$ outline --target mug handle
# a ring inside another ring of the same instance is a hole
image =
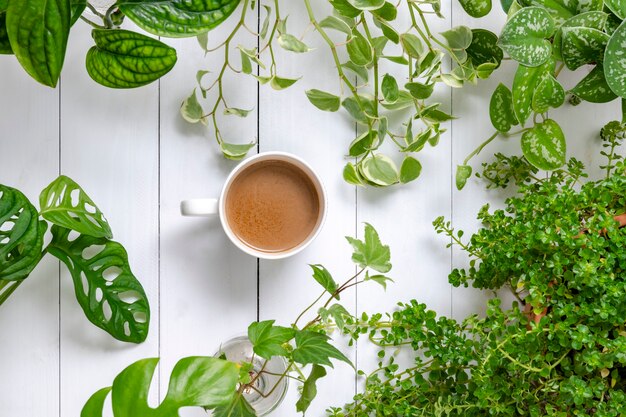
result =
[[[197,216],[207,217],[218,213],[218,199],[192,199],[190,200],[185,200],[181,202],[180,209],[183,216]]]

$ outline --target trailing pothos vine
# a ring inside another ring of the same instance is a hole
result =
[[[361,133],[348,145],[347,154],[355,160],[345,166],[343,176],[348,183],[360,185],[386,186],[414,181],[421,174],[421,163],[413,156],[429,144],[435,147],[446,128],[442,125],[453,118],[438,102],[430,100],[437,83],[441,82],[453,87],[460,87],[467,82],[475,83],[479,78],[486,78],[499,66],[503,53],[497,45],[497,36],[489,31],[460,26],[439,34],[432,34],[426,17],[432,14],[441,17],[439,0],[405,0],[394,3],[382,0],[327,0],[333,14],[322,18],[316,15],[309,0],[300,0],[314,30],[322,38],[332,57],[338,80],[336,90],[331,92],[314,89],[306,91],[307,99],[320,110],[335,112],[342,108],[359,124]],[[218,114],[246,117],[250,111],[227,103],[223,80],[230,73],[249,75],[276,90],[288,88],[297,83],[298,79],[283,77],[278,70],[275,49],[281,48],[294,53],[305,53],[311,51],[304,39],[288,29],[286,16],[281,13],[279,0],[262,4],[264,18],[257,31],[248,24],[257,17],[249,18],[249,10],[259,7],[253,0],[243,0],[238,22],[223,42],[209,48],[206,36],[200,36],[200,43],[210,58],[219,50],[224,53],[223,66],[207,87],[203,80],[212,76],[203,70],[197,73],[197,87],[181,106],[181,114],[188,122],[211,124],[215,138],[225,156],[232,159],[242,159],[255,144],[232,144],[219,128]],[[378,149],[388,138],[404,156],[400,168]],[[245,30],[250,33],[250,46],[232,44],[236,34]],[[400,12],[411,17],[407,29],[399,29],[405,23],[394,23]],[[401,71],[404,75],[399,79],[382,70],[383,65],[390,72]],[[233,64],[230,55],[237,48],[240,60]],[[211,100],[205,110],[198,97],[198,89],[202,98]],[[446,56],[452,61],[451,69],[441,64]],[[399,118],[403,120],[397,127],[390,122]],[[253,73],[253,64],[258,66],[259,74]],[[218,90],[209,97],[210,90]]]

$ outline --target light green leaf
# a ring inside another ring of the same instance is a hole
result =
[[[340,330],[343,330],[345,323],[345,317],[351,317],[351,315],[342,305],[335,303],[327,309],[323,308],[319,309],[318,313],[322,319],[322,320],[327,321],[331,316],[335,323]]]
[[[45,219],[59,226],[70,229],[89,236],[98,237],[112,238],[112,233],[109,225],[102,212],[97,208],[95,204],[76,182],[66,176],[61,175],[56,179],[41,192],[39,199],[41,211],[41,216]]]
[[[604,0],[604,5],[608,8],[618,17],[623,20],[625,20],[626,18],[626,1],[622,0]]]
[[[400,182],[405,184],[414,180],[418,178],[421,172],[422,168],[421,163],[416,159],[410,156],[406,156],[401,166],[400,171]]]
[[[313,277],[328,293],[333,295],[339,301],[339,295],[335,293],[338,287],[337,284],[328,270],[323,266],[318,264],[316,265],[311,264],[310,266],[313,271]]]
[[[125,0],[118,3],[119,8],[126,16],[140,27],[148,32],[156,35],[175,38],[196,36],[201,33],[211,30],[227,19],[237,7],[241,0],[200,1],[178,0]]]
[[[343,16],[350,18],[355,18],[360,15],[362,11],[356,8],[349,3],[348,0],[328,0],[336,12]]]
[[[317,394],[317,389],[316,384],[318,380],[326,376],[326,369],[319,365],[315,364],[312,367],[311,372],[303,384],[302,389],[301,395],[299,399],[296,403],[296,412],[304,412],[309,408],[310,404]]]
[[[552,50],[551,42],[548,40],[554,33],[556,28],[553,20],[549,13],[544,9],[537,7],[526,7],[514,14],[505,26],[498,42],[499,46],[515,60],[526,66],[532,67],[536,67],[546,62],[550,57]]]
[[[468,165],[458,165],[456,173],[456,187],[458,190],[462,190],[466,184],[468,179],[471,177],[472,171],[472,167]]]
[[[390,24],[383,20],[379,18],[375,18],[374,21],[376,25],[380,27],[383,34],[385,38],[391,41],[396,44],[398,44],[400,40],[400,36],[396,30]],[[377,55],[382,55],[382,51],[377,51]]]
[[[333,16],[328,16],[319,22],[319,25],[324,28],[336,30],[345,34],[350,38],[352,37],[352,28],[343,20],[337,17]]]
[[[459,2],[467,14],[475,18],[486,16],[491,10],[492,4],[491,0],[459,0]]]
[[[248,144],[235,144],[229,143],[222,141],[220,145],[221,150],[223,154],[227,159],[236,160],[240,160],[244,158],[247,154],[249,150],[256,146],[256,143],[252,142]]]
[[[492,125],[500,132],[508,132],[512,126],[519,124],[514,112],[512,97],[511,91],[504,85],[500,83],[493,93],[490,102],[489,112]]]
[[[498,39],[497,35],[485,29],[472,29],[472,41],[468,48],[466,48],[466,52],[475,67],[489,63],[495,63],[497,68],[499,65],[503,58],[503,50],[497,45]]]
[[[359,66],[365,66],[372,62],[373,58],[373,51],[372,46],[366,38],[357,30],[353,30],[351,38],[348,38],[347,49],[350,61]]]
[[[353,140],[349,147],[349,155],[356,157],[364,154],[373,148],[375,143],[378,138],[378,131],[371,131],[367,130],[359,136]]]
[[[399,179],[398,169],[392,160],[386,156],[379,154],[370,156],[361,162],[361,173],[364,178],[375,185],[382,186],[389,186],[398,183]]]
[[[346,110],[353,118],[355,120],[363,124],[367,124],[368,116],[372,117],[375,111],[375,106],[373,101],[363,96],[359,96],[358,102],[355,97],[351,96],[343,100],[342,105]],[[363,109],[360,109],[362,105]],[[359,106],[359,102],[361,103]]]
[[[613,92],[622,98],[626,98],[626,19],[615,31],[612,35],[607,45],[604,57],[604,72],[607,83]]]
[[[354,250],[352,257],[353,262],[363,268],[370,268],[381,273],[386,273],[390,271],[392,266],[390,262],[390,251],[389,246],[382,244],[376,230],[369,224],[365,222],[365,240],[363,241],[349,237],[345,237],[352,246]]]
[[[158,79],[169,72],[174,66],[177,60],[176,50],[158,40],[138,33],[125,30],[109,30],[93,29],[92,34],[96,45],[87,52],[86,65],[87,71],[93,80],[104,86],[112,88],[134,88],[146,85]]]
[[[554,60],[548,60],[547,62],[537,67],[528,67],[519,65],[514,78],[512,91],[513,101],[513,106],[517,120],[523,125],[530,115],[531,111],[532,98],[535,91],[539,84],[547,74],[551,74],[554,70]]]
[[[237,392],[231,401],[227,405],[219,406],[214,409],[211,415],[213,417],[255,417],[258,415],[254,409],[244,397],[242,394]]]
[[[392,282],[394,281],[390,278],[380,274],[370,276],[368,272],[366,272],[366,277],[365,275],[364,281],[373,281],[377,283],[383,287],[386,291],[387,282]]]
[[[191,95],[183,101],[182,105],[181,103],[180,113],[184,120],[190,123],[196,123],[201,122],[206,125],[206,120],[203,118],[204,114],[203,108],[198,101],[196,94],[196,89],[194,89]]]
[[[276,76],[275,76],[271,78],[270,83],[271,87],[275,90],[282,90],[287,88],[291,86],[297,82],[300,78],[294,79],[285,78]]]
[[[357,9],[362,10],[375,10],[384,6],[385,0],[348,0],[349,3]]]
[[[353,185],[363,186],[364,184],[362,179],[356,168],[352,163],[348,163],[344,168],[343,173],[343,177],[346,182]]]
[[[381,86],[381,90],[386,101],[391,103],[397,101],[399,92],[398,89],[398,85],[394,77],[386,73],[382,81]]]
[[[472,32],[470,28],[466,26],[457,26],[447,31],[440,33],[446,40],[450,48],[454,50],[463,50],[467,49],[470,45],[472,41]]]
[[[402,46],[404,51],[411,57],[419,60],[424,53],[424,47],[420,39],[416,35],[409,33],[405,33],[400,36],[400,42]]]
[[[336,112],[339,108],[341,104],[341,100],[338,96],[319,90],[315,89],[311,89],[306,91],[305,93],[310,102],[316,107],[321,110],[325,111]]]
[[[266,359],[270,359],[274,356],[283,356],[287,354],[287,350],[282,345],[291,340],[295,335],[295,329],[278,326],[274,326],[275,320],[266,320],[268,321],[254,322],[248,328],[248,337],[253,346],[254,352],[261,357]]]
[[[380,104],[386,109],[391,110],[399,110],[408,108],[414,106],[414,99],[410,93],[401,89],[399,92],[398,98],[395,102],[391,103],[384,101]]]
[[[240,50],[241,63],[242,67],[242,72],[245,74],[251,74],[252,72],[252,68],[251,61],[248,55],[242,51]]]
[[[594,69],[581,80],[570,92],[586,101],[596,103],[604,103],[609,102],[617,98],[617,95],[612,91],[608,85],[604,74],[604,70],[601,65],[597,65]]]
[[[562,36],[561,53],[565,64],[570,70],[574,70],[583,65],[589,63],[594,63],[602,60],[609,39],[609,35],[596,29],[581,27],[567,27],[562,29]]]
[[[288,51],[299,53],[303,53],[308,52],[311,50],[306,44],[298,39],[294,36],[286,33],[283,33],[278,36],[277,41],[280,46],[284,49]]]
[[[566,157],[566,143],[564,135],[560,127],[554,120],[546,119],[544,122],[536,124],[534,127],[524,133],[521,140],[522,150],[524,155],[528,161],[539,169],[548,170],[553,170],[559,168],[565,163]]]
[[[257,64],[261,68],[265,69],[267,67],[258,59],[257,52],[257,48],[248,49],[242,46],[243,45],[238,45],[237,49],[238,49],[252,61]],[[269,81],[269,76],[268,79]]]
[[[332,367],[331,358],[337,359],[345,362],[353,366],[350,360],[336,348],[328,343],[329,337],[323,334],[307,330],[297,331],[295,338],[296,346],[292,353],[294,361],[302,365],[311,364],[325,365]]]
[[[47,229],[47,223],[39,220],[37,209],[33,206],[23,193],[16,189],[0,184],[0,287],[4,281],[17,281],[25,279],[37,265],[42,256],[43,237]],[[0,296],[4,296],[5,292],[0,292]]]
[[[267,6],[268,5],[263,5],[264,10],[265,8],[266,14],[262,24],[260,33],[259,34],[262,39],[265,39],[267,35],[269,27],[270,18],[272,11],[271,7]]]
[[[243,118],[247,117],[253,110],[253,109],[248,110],[237,108],[225,108],[224,111],[224,115],[232,115],[237,116]]]
[[[382,7],[375,10],[372,10],[372,14],[377,17],[388,22],[396,19],[398,12],[398,10],[395,5],[387,1],[386,0]]]
[[[367,83],[368,79],[368,69],[363,66],[359,66],[355,64],[351,61],[349,61],[343,64],[342,63],[342,67],[351,71],[360,78]]]
[[[9,2],[6,13],[6,31],[14,54],[26,72],[37,81],[47,86],[56,87],[64,61],[71,22],[71,13],[70,0],[20,0]]]
[[[411,82],[404,85],[407,90],[408,90],[412,97],[420,100],[429,98],[432,94],[434,90],[434,84],[425,84],[418,82]]]
[[[74,240],[69,239],[70,230],[56,225],[51,228],[53,238],[48,248],[49,253],[65,263],[71,274],[74,285],[76,297],[87,318],[94,324],[107,332],[117,339],[125,342],[140,343],[145,341],[148,333],[150,317],[150,310],[147,297],[141,284],[133,274],[130,267],[127,254],[122,244],[100,237],[95,237],[82,234]]]
[[[532,103],[532,110],[538,113],[544,113],[551,107],[555,108],[559,107],[563,104],[565,97],[565,93],[563,88],[559,82],[551,75],[546,75],[537,88],[533,96]]]

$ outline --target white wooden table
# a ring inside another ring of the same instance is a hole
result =
[[[465,265],[465,255],[445,247],[447,240],[435,234],[430,222],[442,214],[467,231],[476,230],[475,214],[486,201],[500,207],[506,192],[488,191],[474,178],[461,193],[454,188],[454,167],[492,132],[487,113],[488,99],[500,80],[511,86],[513,66],[507,64],[489,80],[460,90],[443,89],[437,93],[444,106],[457,116],[436,148],[429,148],[418,155],[424,169],[420,180],[398,189],[358,189],[343,182],[341,172],[348,143],[354,138],[355,127],[344,114],[319,112],[308,103],[303,91],[310,88],[339,91],[329,52],[314,32],[305,39],[315,50],[305,55],[281,54],[278,69],[283,76],[305,76],[293,88],[280,92],[258,87],[253,80],[229,79],[230,103],[257,111],[246,119],[226,120],[222,132],[233,141],[245,142],[257,138],[260,151],[279,150],[294,153],[306,159],[319,172],[329,194],[329,215],[321,235],[305,252],[284,261],[259,261],[236,250],[220,229],[216,219],[181,218],[178,204],[183,198],[216,196],[234,163],[221,158],[211,133],[200,126],[189,126],[177,115],[181,101],[193,88],[197,69],[216,69],[220,62],[207,62],[194,39],[165,40],[178,49],[179,61],[174,70],[159,82],[137,90],[119,91],[102,88],[90,80],[84,68],[84,57],[91,44],[88,26],[80,23],[73,30],[60,86],[54,90],[40,86],[27,76],[12,57],[0,56],[0,183],[20,188],[36,204],[40,190],[62,172],[80,183],[107,216],[117,239],[128,249],[133,270],[145,287],[153,311],[148,341],[138,346],[117,342],[86,320],[74,297],[70,274],[48,255],[17,292],[0,309],[0,417],[77,417],[87,398],[99,388],[110,385],[115,375],[135,360],[146,357],[162,357],[152,396],[155,404],[166,389],[171,368],[181,356],[213,354],[223,340],[244,332],[252,320],[276,319],[279,324],[289,324],[319,289],[310,276],[308,263],[324,263],[336,277],[348,277],[354,270],[344,235],[360,235],[363,221],[372,222],[392,251],[394,282],[385,293],[376,284],[345,295],[347,305],[356,312],[390,310],[398,302],[418,298],[440,313],[460,318],[471,312],[480,311],[486,296],[473,290],[453,289],[446,281],[451,267]],[[565,127],[570,155],[597,166],[598,128],[619,115],[616,103],[605,106],[581,105],[568,111]],[[338,406],[349,400],[359,387],[351,368],[339,363],[322,384],[308,415],[320,417],[327,406]],[[448,17],[433,24],[439,32],[456,25],[488,28],[498,33],[505,16],[494,1],[499,18],[470,19],[455,2],[443,1],[443,13]],[[519,153],[518,139],[496,142],[473,161],[474,168],[496,151]],[[305,27],[306,18],[300,1],[284,2],[291,28]],[[368,369],[375,362],[366,343],[347,350],[358,367]],[[296,389],[292,388],[276,416],[295,416]],[[213,41],[226,31],[225,26],[209,35]],[[205,415],[199,411],[184,410],[183,415]]]

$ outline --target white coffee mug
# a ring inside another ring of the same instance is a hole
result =
[[[309,245],[319,233],[325,220],[327,209],[327,199],[325,190],[318,176],[308,164],[300,158],[292,154],[281,152],[262,152],[245,160],[236,166],[227,178],[221,192],[219,199],[193,199],[181,201],[181,213],[185,216],[200,216],[207,217],[218,214],[223,229],[230,240],[241,250],[253,256],[265,259],[282,259],[297,254]],[[289,163],[297,167],[311,180],[319,199],[319,213],[316,225],[307,238],[295,247],[279,252],[266,252],[251,247],[238,238],[229,225],[226,214],[226,198],[231,186],[240,173],[250,166],[264,161],[281,161]]]

